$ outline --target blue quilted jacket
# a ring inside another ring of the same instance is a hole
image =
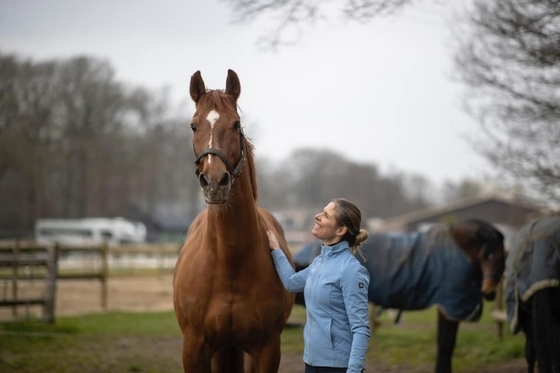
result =
[[[279,276],[286,289],[291,292],[304,292],[307,318],[304,330],[304,362],[312,366],[335,367],[347,367],[347,373],[358,373],[365,368],[365,360],[370,334],[368,314],[368,301],[367,294],[370,278],[368,272],[351,253],[347,242],[343,241],[332,246],[321,245],[321,252],[306,269],[296,273],[281,250],[272,250],[272,256]]]

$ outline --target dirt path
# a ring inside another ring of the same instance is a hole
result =
[[[152,311],[173,310],[172,289],[172,274],[138,277],[126,277],[108,278],[108,298],[107,311]],[[102,312],[101,301],[101,285],[99,281],[85,280],[83,281],[59,281],[57,294],[56,311],[56,316],[63,316],[94,312]]]

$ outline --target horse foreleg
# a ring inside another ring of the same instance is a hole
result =
[[[182,357],[184,373],[198,372],[203,373],[211,373],[211,353],[205,346],[203,338],[196,337],[184,331]]]
[[[440,310],[438,310],[437,348],[437,361],[435,369],[436,373],[452,373],[452,357],[456,341],[456,337],[459,323],[458,322],[447,320]]]
[[[554,373],[560,373],[560,354],[558,353],[560,350],[560,287],[550,289],[551,303],[552,303],[551,310],[551,325],[550,329],[551,341],[549,348],[552,353],[552,368]]]
[[[281,351],[280,347],[281,343],[280,334],[276,336],[271,336],[267,343],[257,347],[252,348],[249,352],[253,361],[252,367],[253,369],[245,370],[245,373],[277,373],[279,368],[280,363]]]
[[[560,373],[560,358],[558,358],[560,341],[560,308],[557,289],[553,288],[546,288],[538,291],[532,296],[530,308],[531,320],[531,326],[533,330],[533,343],[534,343],[539,373]]]
[[[521,311],[519,316],[521,321],[523,319],[523,328],[525,336],[525,346],[524,350],[525,354],[525,358],[527,363],[527,373],[534,373],[534,369],[536,358],[534,342],[534,338],[532,326],[531,313],[530,311]]]

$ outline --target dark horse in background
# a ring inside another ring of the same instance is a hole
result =
[[[525,356],[527,361],[529,373],[534,373],[535,362],[537,362],[539,373],[560,373],[560,217],[544,217],[532,221],[519,229],[513,237],[506,264],[506,287],[505,291],[507,312],[511,332],[516,334],[520,331],[524,332],[526,340],[525,347]]]
[[[358,254],[358,258],[370,273],[370,283],[368,297],[370,302],[385,309],[410,310],[422,310],[434,305],[438,306],[437,362],[435,368],[435,373],[450,373],[452,369],[452,357],[455,346],[459,321],[478,321],[482,312],[483,297],[489,300],[493,300],[504,271],[505,262],[504,237],[497,229],[487,222],[479,220],[471,220],[451,225],[443,224],[433,226],[425,232],[402,233],[373,233],[361,247],[365,260]],[[294,256],[298,271],[307,266],[317,254],[315,250],[316,242],[306,246]],[[302,299],[298,296],[295,301],[300,304]]]
[[[191,124],[196,173],[207,208],[191,224],[175,268],[173,284],[173,294],[175,313],[183,335],[183,347],[182,358],[184,371],[190,373],[244,372],[277,373],[280,362],[281,333],[292,309],[294,296],[285,290],[278,277],[271,258],[266,231],[270,228],[277,235],[281,248],[291,260],[281,225],[269,212],[257,206],[257,187],[252,145],[244,136],[237,109],[237,100],[240,94],[240,83],[236,73],[229,69],[225,90],[207,90],[199,71],[191,77],[190,94],[197,107]]]

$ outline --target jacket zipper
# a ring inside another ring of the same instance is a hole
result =
[[[318,277],[323,266],[326,252],[322,252],[321,254],[320,261],[318,265],[313,274],[313,281],[311,285],[311,289],[310,293],[312,296],[312,298],[314,301],[316,292]],[[312,324],[309,330],[310,331],[308,345],[309,343],[310,360],[313,364],[314,359],[313,358],[313,350],[311,342],[311,337],[313,333],[312,332],[314,328],[314,319],[311,320]],[[312,303],[311,301],[310,304]]]

